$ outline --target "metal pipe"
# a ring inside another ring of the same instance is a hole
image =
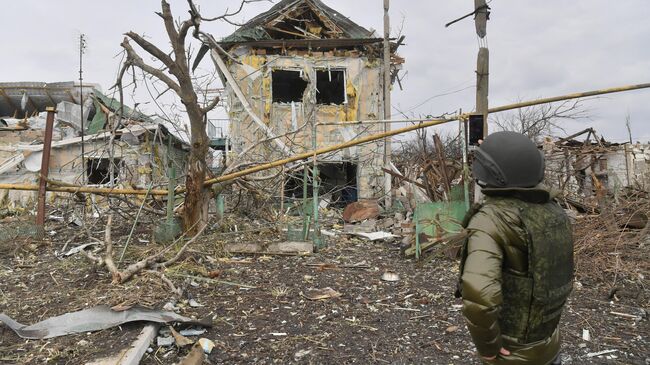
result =
[[[390,6],[390,0],[383,0],[384,20],[383,62],[384,90],[383,88],[384,99],[384,118],[390,120],[391,118],[391,52],[389,38],[390,40],[390,18],[389,14]],[[385,208],[390,209],[392,205],[392,176],[384,172],[384,184]],[[390,168],[391,154],[391,139],[384,139],[384,153],[383,160],[384,168]],[[391,131],[391,124],[384,124],[384,133]]]
[[[54,116],[56,109],[55,107],[47,107],[46,112],[47,110],[46,126],[42,156],[38,194],[38,205],[37,210],[36,225],[42,228],[44,227],[47,184],[49,170],[50,154],[51,150]]]
[[[319,171],[317,163],[317,158],[318,154],[316,153],[317,141],[317,126],[315,120],[313,120],[312,137],[312,147],[314,151],[313,156],[312,184],[313,194],[312,202],[313,208],[312,216],[313,230],[312,241],[315,248],[321,248],[322,244],[320,235],[319,214],[319,190],[320,186],[319,181]]]
[[[351,125],[374,124],[383,124],[406,123],[411,123],[421,121],[421,119],[405,119],[401,120],[376,120],[354,121],[349,121],[327,122],[321,122],[316,124],[319,126],[329,126],[333,125],[338,126],[344,126],[346,127]]]
[[[495,113],[543,104],[586,97],[596,96],[601,95],[620,92],[636,90],[641,89],[650,88],[650,83],[640,84],[611,88],[571,94],[522,102],[489,109],[489,113]]]
[[[247,169],[215,178],[206,181],[207,186],[217,183],[227,181],[250,174],[293,162],[308,158],[315,154],[317,155],[331,152],[337,150],[350,147],[384,138],[390,136],[404,133],[461,119],[466,119],[471,113],[463,113],[459,115],[442,119],[436,119],[427,121],[417,120],[409,120],[412,122],[420,122],[418,124],[360,138],[341,144],[320,149],[296,155],[292,157],[260,165]],[[603,89],[554,97],[516,103],[493,108],[487,111],[491,114],[526,107],[554,102],[579,98],[640,89],[650,88],[650,83],[639,84],[613,88]]]
[[[303,196],[301,209],[301,213],[303,217],[302,237],[305,242],[308,238],[309,234],[309,229],[311,216],[307,214],[308,194],[308,181],[309,175],[307,167],[303,167]]]
[[[264,164],[214,178],[205,181],[206,186],[230,180],[297,161],[308,159],[315,154],[319,155],[373,141],[387,137],[454,121],[468,119],[469,113],[462,114],[442,119],[436,119],[425,121],[420,119],[408,120],[410,122],[417,122],[417,124],[393,130],[387,133],[376,134],[356,139],[348,142],[303,153],[287,158]],[[490,109],[488,113],[496,113],[526,107],[560,101],[619,92],[650,88],[650,83],[634,85],[586,92],[516,103]],[[122,189],[85,187],[79,186],[77,187],[53,187],[46,190],[51,191],[73,193],[86,193],[116,195],[147,195],[147,189]],[[40,188],[36,185],[12,184],[0,184],[0,189],[23,190],[36,191]],[[167,190],[152,190],[149,195],[167,195]],[[185,192],[185,188],[175,190],[177,194]]]
[[[47,191],[53,192],[74,193],[86,193],[102,195],[147,195],[147,189],[119,189],[76,186],[59,186],[57,187],[47,187]],[[39,191],[39,185],[13,184],[0,184],[0,190],[6,189],[9,190],[35,191]],[[167,190],[161,190],[158,189],[150,191],[149,195],[164,196],[168,194]]]
[[[440,119],[428,121],[422,121],[416,125],[406,127],[364,137],[355,139],[344,143],[323,148],[303,153],[287,158],[263,164],[243,170],[206,180],[205,185],[208,186],[218,183],[231,180],[237,178],[261,171],[284,165],[289,163],[311,158],[316,155],[319,155],[350,147],[395,135],[412,131],[418,129],[437,125],[450,122],[459,118],[455,117],[452,119]],[[183,192],[186,190],[182,189],[178,192]]]
[[[469,168],[468,164],[467,135],[467,122],[460,120],[460,128],[462,136],[461,140],[462,154],[463,178],[463,182],[464,198],[466,211],[470,211],[469,188]]]
[[[85,134],[85,125],[83,109],[84,100],[83,97],[83,57],[85,46],[85,35],[81,34],[79,39],[80,43],[79,56],[79,71],[80,93],[80,118],[81,140],[81,161],[84,172],[82,175],[82,182],[85,186],[86,182],[85,146],[84,138]],[[114,178],[111,175],[111,184]]]
[[[176,174],[175,167],[173,162],[171,148],[172,150],[172,140],[171,136],[168,136],[167,156],[168,160],[168,183],[167,210],[167,224],[171,225],[173,223],[174,217],[175,196],[174,191],[176,184]]]

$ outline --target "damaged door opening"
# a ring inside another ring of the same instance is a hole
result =
[[[357,164],[349,162],[344,162],[340,163],[323,163],[318,165],[320,181],[319,195],[325,199],[330,201],[332,206],[337,207],[343,207],[350,203],[357,201]],[[300,171],[295,174],[288,177],[285,186],[285,197],[293,199],[302,199],[304,186],[303,181],[303,175]],[[313,187],[311,179],[307,182],[308,188],[308,198],[311,197]]]
[[[330,104],[341,105],[347,103],[346,87],[345,74],[345,70],[326,69],[326,70],[316,70],[317,80],[317,104]]]
[[[303,79],[301,71],[285,70],[272,70],[272,99],[274,103],[281,103],[302,102],[304,92],[307,88],[308,82]]]
[[[87,180],[89,184],[96,185],[110,184],[110,170],[111,160],[107,158],[87,158],[86,168]],[[121,159],[113,159],[114,169],[113,183],[117,183],[121,164]]]

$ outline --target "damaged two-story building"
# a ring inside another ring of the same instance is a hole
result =
[[[384,113],[384,67],[390,67],[394,77],[404,60],[395,54],[398,44],[391,43],[391,65],[386,65],[383,60],[383,39],[318,0],[284,0],[254,18],[218,43],[231,57],[221,54],[217,60],[226,89],[233,152],[237,154],[252,147],[256,156],[267,161],[312,150],[312,134],[316,123],[316,148],[328,147],[384,131],[384,124],[358,122],[387,119]],[[336,191],[334,200],[347,202],[359,199],[376,198],[384,195],[384,139],[337,151],[318,158],[321,182],[324,191]],[[289,177],[284,185],[287,195],[300,196],[303,184]],[[273,138],[275,143],[259,144]]]

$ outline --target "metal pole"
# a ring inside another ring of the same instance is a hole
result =
[[[390,18],[389,14],[390,0],[383,0],[384,16],[384,31],[383,52],[384,74],[384,119],[390,120],[391,116],[391,54],[389,38],[390,38]],[[385,208],[390,209],[392,205],[392,176],[384,171],[384,182]],[[390,138],[384,138],[384,149],[383,164],[386,169],[390,169],[391,153],[391,143]],[[384,124],[384,133],[389,132],[391,128],[390,124]]]
[[[463,120],[459,121],[461,133],[461,139],[463,170],[463,184],[464,196],[466,211],[469,211],[470,207],[469,190],[469,175],[467,141],[467,122]]]
[[[56,107],[47,107],[46,129],[44,139],[44,145],[42,155],[42,161],[41,165],[38,195],[38,205],[37,210],[36,225],[44,229],[47,182],[49,170],[49,165],[51,148],[54,117],[56,111]]]
[[[176,172],[174,164],[173,164],[171,151],[172,147],[172,140],[171,136],[168,136],[168,149],[167,153],[168,157],[168,182],[167,209],[167,224],[171,226],[174,221],[174,215],[175,197],[174,190],[176,186]]]
[[[321,248],[322,244],[320,235],[319,216],[318,207],[319,209],[319,173],[317,163],[317,124],[315,120],[313,120],[312,136],[313,160],[313,179],[312,183],[313,193],[313,212],[312,216],[313,228],[314,231],[312,237],[314,248]]]
[[[309,228],[310,222],[309,224],[310,217],[307,213],[307,209],[308,199],[307,200],[308,192],[308,180],[309,176],[307,167],[305,164],[303,174],[303,193],[302,195],[303,199],[301,208],[302,210],[301,215],[302,213],[303,219],[302,236],[304,241],[308,240],[309,234]]]
[[[79,39],[80,43],[79,58],[79,71],[80,93],[80,117],[81,139],[81,160],[83,173],[82,176],[82,184],[85,185],[86,183],[86,176],[85,153],[85,146],[84,141],[85,129],[83,113],[83,106],[84,102],[83,95],[83,70],[82,65],[83,55],[85,47],[85,35],[81,34]],[[111,180],[112,182],[112,175]]]

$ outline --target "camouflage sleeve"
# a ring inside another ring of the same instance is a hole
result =
[[[501,275],[503,256],[501,237],[497,228],[487,213],[483,209],[473,217],[468,226],[470,234],[467,249],[467,257],[461,279],[462,283],[463,305],[462,313],[465,317],[469,331],[480,355],[488,357],[495,356],[502,346],[501,335],[498,318],[502,302],[501,283]]]

